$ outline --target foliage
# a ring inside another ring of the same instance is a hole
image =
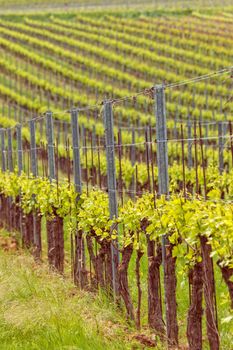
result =
[[[15,200],[20,196],[20,204],[26,214],[36,209],[45,217],[52,217],[55,213],[64,219],[68,215],[77,219],[78,229],[83,230],[85,234],[94,234],[101,239],[116,239],[117,227],[121,233],[119,238],[121,246],[132,244],[135,250],[145,251],[147,237],[157,242],[163,235],[167,235],[169,240],[174,246],[173,255],[184,260],[185,264],[190,268],[194,262],[200,260],[199,237],[205,235],[212,247],[212,256],[217,256],[223,266],[233,267],[233,205],[229,202],[219,200],[215,201],[204,201],[201,197],[197,198],[188,195],[185,199],[179,194],[172,194],[169,200],[164,197],[155,200],[152,194],[145,194],[134,202],[130,199],[120,209],[118,218],[110,219],[107,194],[99,189],[93,189],[88,195],[82,194],[78,202],[74,187],[67,182],[58,184],[54,181],[51,182],[47,179],[28,177],[23,173],[20,177],[15,173],[0,173],[0,193],[11,197]],[[187,244],[190,249],[187,253]],[[143,227],[145,220],[147,224]],[[74,220],[73,225],[77,225]]]

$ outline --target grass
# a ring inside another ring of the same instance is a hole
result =
[[[104,295],[95,295],[90,293],[77,291],[69,280],[51,273],[45,265],[36,265],[31,257],[23,252],[17,254],[0,252],[0,349],[78,349],[136,349],[141,348],[139,344],[132,340],[134,330],[125,322],[124,317]],[[228,291],[218,268],[216,267],[216,281],[218,312],[222,350],[232,350],[233,318],[229,304]],[[177,291],[178,315],[180,341],[182,345],[188,343],[185,336],[186,328],[186,321],[189,304],[187,276],[183,271],[183,263],[178,260],[177,267],[178,276]],[[156,8],[148,10],[144,8],[127,11],[123,8],[114,11],[114,15],[129,17],[138,17],[142,15],[153,16],[168,14],[177,16],[192,13],[191,8],[161,9]],[[143,332],[147,332],[146,326],[147,322],[147,260],[145,254],[141,262],[141,278],[143,294],[142,307],[142,318]],[[137,300],[137,295],[135,275],[135,255],[130,263],[129,274],[130,286],[135,308]],[[70,270],[70,242],[67,236],[65,243],[66,253],[66,275]],[[57,16],[66,19],[72,19],[76,17],[77,11],[61,11]],[[17,0],[13,1],[0,0],[0,8],[15,3],[27,5],[29,0]],[[102,9],[90,12],[93,17],[113,13],[113,9],[102,11]],[[24,17],[13,11],[8,18],[18,22],[23,21]],[[43,243],[44,257],[46,261],[46,246],[45,223],[43,219]],[[41,15],[35,12],[30,17],[47,20],[51,13]],[[204,349],[208,349],[205,326],[205,318],[203,318],[204,338]],[[49,4],[48,0],[39,0],[40,3]],[[213,8],[207,11],[218,11]],[[33,0],[32,5],[38,2]],[[68,224],[66,219],[65,228]],[[57,4],[63,1],[58,0]],[[129,331],[130,335],[126,335]]]
[[[69,349],[98,350],[137,349],[142,348],[134,341],[129,339],[125,330],[127,326],[119,312],[103,295],[96,295],[86,292],[81,292],[76,289],[71,282],[49,271],[45,264],[37,265],[32,257],[24,253],[7,253],[0,250],[0,350],[35,350],[40,349],[47,350]]]
[[[233,310],[231,310],[230,303],[229,293],[226,285],[222,278],[220,270],[215,261],[214,266],[215,278],[218,320],[219,331],[221,346],[221,350],[233,350],[232,344],[233,332]],[[177,314],[179,329],[179,341],[184,347],[186,349],[187,340],[186,335],[187,317],[189,306],[189,288],[187,274],[185,271],[183,262],[179,258],[176,263],[177,289],[176,294],[178,307]],[[146,324],[147,322],[147,261],[145,254],[141,261],[141,270],[142,304],[142,324]],[[129,278],[132,295],[135,307],[137,304],[137,295],[135,271],[135,257],[132,258],[129,268]],[[205,305],[204,297],[203,295],[203,350],[209,350],[209,345],[206,330]],[[162,306],[165,320],[165,307],[163,283],[164,276],[163,275],[163,270],[161,267],[162,296],[163,300]]]
[[[37,265],[31,256],[23,251],[16,251],[5,252],[0,249],[0,349],[6,350],[57,349],[91,349],[95,350],[102,349],[110,350],[125,349],[147,349],[134,340],[135,329],[126,322],[124,316],[103,293],[96,294],[80,291],[71,282],[68,277],[64,278],[50,271],[45,263]],[[228,291],[224,282],[221,277],[220,271],[216,267],[215,272],[220,337],[222,350],[232,350],[233,316],[230,306]],[[186,350],[186,318],[189,305],[187,276],[183,273],[181,261],[177,263],[177,295],[180,342]],[[141,267],[141,278],[143,294],[142,307],[142,333],[148,335],[147,322],[147,303],[146,299],[147,289],[147,268],[146,257],[143,257]],[[132,259],[129,271],[129,277],[134,304],[136,306],[137,295],[135,277],[135,259]],[[203,349],[209,350],[205,327],[205,317],[203,317]],[[1,238],[8,235],[5,231],[1,231]],[[164,346],[157,346],[157,350],[164,349]],[[66,269],[68,273],[68,258]]]

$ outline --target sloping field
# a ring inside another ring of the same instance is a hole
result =
[[[0,23],[0,50],[1,54],[0,65],[1,69],[0,80],[1,123],[3,127],[12,126],[17,122],[24,122],[34,116],[38,116],[51,108],[56,118],[60,120],[56,126],[58,134],[67,133],[64,122],[70,121],[69,109],[71,105],[80,108],[79,121],[88,133],[93,133],[102,140],[104,133],[104,127],[101,118],[101,102],[106,98],[114,99],[114,124],[121,127],[122,144],[132,143],[132,126],[136,127],[135,146],[142,149],[145,138],[143,127],[150,125],[154,127],[155,123],[153,94],[151,89],[155,84],[166,83],[166,111],[170,138],[175,140],[180,133],[180,121],[203,120],[203,132],[205,137],[217,137],[217,121],[226,122],[231,119],[233,106],[231,102],[232,86],[231,70],[233,53],[233,21],[231,12],[223,12],[210,15],[206,14],[180,12],[179,16],[174,14],[158,16],[153,12],[143,15],[136,11],[96,12],[52,16],[2,17]],[[133,171],[124,148],[122,152],[124,182],[129,182]],[[216,146],[217,140],[212,139],[213,148],[207,147],[206,151],[215,164],[218,158]],[[168,146],[171,165],[179,152],[174,147],[174,142],[170,142]],[[145,182],[147,177],[146,164],[139,164],[139,171],[142,186]],[[104,156],[100,155],[100,161],[94,156],[93,161],[105,173]],[[58,149],[59,154],[66,157],[64,139],[59,136],[60,145]],[[185,124],[183,133],[186,137],[194,132]],[[24,127],[23,137],[29,141],[29,131]],[[91,157],[87,157],[86,167],[91,168],[90,161]],[[177,174],[177,168],[171,169],[172,177]],[[189,150],[184,146],[185,157]],[[40,134],[39,141],[46,141]],[[195,178],[191,170],[190,179]],[[84,110],[90,105],[90,110]],[[131,95],[130,99],[124,98]]]
[[[10,21],[3,17],[0,22],[1,46],[1,87],[0,92],[2,99],[8,97],[18,107],[24,107],[29,111],[39,113],[48,107],[48,97],[52,97],[50,107],[57,110],[66,108],[72,103],[80,107],[92,105],[106,97],[120,98],[160,83],[173,84],[198,76],[217,71],[232,65],[232,18],[230,13],[212,16],[197,14],[190,15],[153,17],[145,16],[133,18],[121,17],[114,13],[100,16],[96,13],[64,16],[31,18],[19,17],[17,21]],[[187,118],[188,106],[193,107],[188,111],[191,117],[199,117],[201,112],[203,119],[211,119],[214,113],[215,119],[222,119],[231,112],[232,104],[225,104],[230,94],[232,80],[222,76],[217,80],[190,84],[168,91],[167,118],[173,118],[177,108],[180,118]],[[144,125],[152,116],[139,96],[136,108],[122,107],[122,119],[139,120]],[[9,87],[14,90],[14,96],[10,96]],[[16,99],[19,93],[21,98]]]
[[[5,251],[8,247],[10,252],[0,251],[1,270],[0,307],[1,312],[0,323],[0,333],[1,349],[5,350],[12,349],[46,349],[50,350],[54,349],[100,349],[128,349],[132,346],[138,344],[129,331],[126,335],[124,331],[126,325],[119,315],[104,298],[96,298],[90,293],[78,292],[69,280],[49,271],[45,265],[36,265],[32,258],[24,253],[20,255],[4,242]],[[1,236],[0,244],[2,247],[3,241]]]
[[[189,349],[229,350],[232,346],[233,268],[233,219],[233,128],[232,123],[233,101],[233,13],[230,7],[202,11],[192,10],[155,9],[72,11],[68,12],[24,15],[9,14],[0,16],[0,225],[11,232],[18,232],[23,246],[32,253],[36,261],[47,260],[51,268],[62,274],[72,273],[72,278],[79,289],[96,293],[103,290],[111,301],[113,296],[130,326],[138,331],[147,346]],[[80,338],[72,338],[74,343],[89,346],[88,329],[83,331],[83,317],[72,323],[68,316],[67,330],[63,324],[58,323],[58,330],[63,332],[57,344],[71,345],[67,334],[80,321]],[[107,341],[98,328],[92,333],[97,340],[93,349],[118,346]],[[10,329],[8,320],[2,319],[3,340],[9,347],[8,336],[17,337],[18,328]],[[64,321],[73,304],[67,304],[61,310]],[[129,348],[136,349],[128,338]],[[37,318],[28,331],[33,331]],[[38,331],[39,337],[44,331],[43,327]],[[58,321],[53,319],[49,329]],[[33,279],[27,286],[30,291]],[[3,271],[3,281],[8,273]],[[55,335],[47,333],[54,340]]]

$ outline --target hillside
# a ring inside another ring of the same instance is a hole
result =
[[[41,2],[23,2],[8,7],[3,1],[0,16],[0,202],[0,245],[8,251],[10,247],[17,252],[0,252],[0,344],[4,344],[5,350],[28,349],[144,349],[148,347],[173,350],[228,350],[232,349],[233,303],[233,36],[233,9],[230,2],[173,2],[155,2],[151,5],[114,2],[109,6],[96,4],[77,9],[80,3],[69,4]],[[17,238],[17,242],[9,243],[5,231]]]
[[[47,350],[67,349],[98,350],[107,349],[111,350],[132,349],[140,348],[139,344],[133,337],[124,320],[103,295],[96,298],[92,293],[79,291],[74,287],[69,278],[63,278],[57,274],[51,272],[45,264],[36,265],[31,256],[22,252],[15,252],[10,241],[6,244],[2,237],[5,233],[1,232],[0,246],[0,263],[1,267],[0,274],[0,337],[1,349],[6,350],[49,349]],[[2,250],[3,240],[6,248],[10,248],[8,252]]]

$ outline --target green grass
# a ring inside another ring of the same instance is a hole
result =
[[[20,349],[24,350],[39,349],[43,350],[62,349],[91,349],[96,350],[132,349],[133,343],[127,339],[126,325],[119,313],[103,296],[78,291],[71,282],[53,273],[43,264],[39,265],[35,264],[32,257],[24,253],[16,254],[0,251],[0,350],[11,350]],[[138,349],[136,344],[133,348]]]
[[[230,299],[227,287],[222,278],[220,270],[215,261],[214,265],[216,292],[218,318],[218,322],[221,347],[222,350],[232,350],[233,326],[233,312],[230,307]],[[177,289],[176,293],[178,310],[177,308],[177,314],[179,329],[179,343],[185,346],[187,343],[186,333],[188,309],[189,309],[189,287],[187,274],[184,270],[184,264],[179,258],[176,263]],[[142,324],[147,325],[147,259],[145,254],[141,261],[141,270],[142,304]],[[129,268],[129,278],[132,296],[134,302],[134,306],[137,306],[137,295],[135,269],[135,256],[131,260]],[[204,298],[203,295],[203,318],[202,322],[203,328],[203,350],[209,350],[209,345],[206,330],[205,305]],[[163,270],[161,267],[162,298],[163,298],[162,308],[163,306],[164,320],[165,318],[165,307],[163,283]]]
[[[233,322],[233,313],[230,307],[230,299],[228,290],[226,285],[222,278],[220,270],[215,262],[214,266],[215,270],[216,292],[218,315],[219,332],[220,336],[222,350],[232,350]],[[184,270],[184,262],[178,259],[176,264],[177,278],[177,291],[178,319],[180,344],[187,344],[186,332],[187,322],[187,317],[189,306],[189,288],[187,274]],[[148,332],[147,328],[148,320],[147,289],[147,274],[148,266],[146,254],[141,258],[140,273],[142,293],[141,320],[142,326],[142,332]],[[135,270],[136,257],[134,253],[129,266],[129,285],[135,309],[136,311],[137,303],[137,290]],[[67,234],[67,230],[68,218],[64,222],[66,262],[65,267],[66,273],[70,273],[70,240]],[[209,348],[206,332],[205,305],[203,295],[203,349],[208,350]],[[43,221],[42,237],[44,250],[43,259],[46,260],[47,248],[45,226],[45,222]],[[163,281],[163,270],[161,266],[161,276],[162,290],[163,306],[164,320],[165,318],[165,307]],[[88,252],[86,252],[87,266],[89,266],[89,257]],[[125,313],[123,308],[122,316],[124,317]]]
[[[216,292],[218,315],[219,332],[220,336],[222,350],[233,350],[232,346],[233,326],[233,313],[230,307],[230,299],[228,290],[226,285],[222,278],[220,270],[215,262],[214,266],[215,270]],[[178,259],[176,264],[177,278],[177,291],[178,319],[180,344],[187,344],[186,332],[187,322],[187,317],[189,306],[189,288],[187,274],[184,270],[184,265],[182,260]],[[141,320],[143,332],[147,332],[148,316],[147,291],[147,274],[148,266],[146,254],[145,253],[141,260],[140,267],[140,273],[142,293]],[[135,309],[136,311],[137,303],[137,288],[135,270],[136,257],[134,253],[129,266],[129,285]],[[65,244],[65,253],[66,257],[65,262],[66,275],[70,273],[70,240],[67,234],[67,227],[69,219],[68,217],[64,222]],[[206,332],[206,322],[204,308],[205,310],[204,295],[203,298],[203,349],[208,350],[209,348]],[[44,219],[42,223],[43,259],[47,260],[47,247],[45,221]],[[163,270],[161,266],[161,276],[162,290],[163,306],[164,320],[165,318],[165,307],[163,281]],[[88,252],[86,250],[87,266],[89,266],[89,257]],[[124,318],[124,307],[122,315]]]
[[[23,251],[8,253],[0,251],[0,349],[6,350],[57,349],[91,349],[95,350],[102,349],[110,350],[131,349],[145,349],[132,338],[136,330],[125,321],[124,308],[120,312],[111,301],[102,293],[97,294],[80,291],[74,286],[68,276],[70,270],[69,261],[69,240],[66,240],[66,278],[51,272],[46,265],[46,244],[44,222],[43,223],[43,230],[44,263],[36,264],[31,256]],[[219,269],[215,267],[216,286],[221,350],[232,350],[233,316],[230,306],[228,290],[223,280]],[[186,335],[187,315],[189,304],[187,277],[182,268],[182,263],[177,261],[177,296],[180,345],[187,345]],[[142,304],[142,333],[149,335],[147,325],[147,260],[145,255],[141,262],[141,279],[143,295]],[[135,257],[132,258],[129,270],[129,279],[134,306],[137,306],[137,293],[135,277]],[[209,349],[208,342],[206,335],[205,318],[203,316],[203,349]],[[1,231],[1,237],[9,235],[6,231]],[[164,349],[164,345],[156,348],[158,350]]]

